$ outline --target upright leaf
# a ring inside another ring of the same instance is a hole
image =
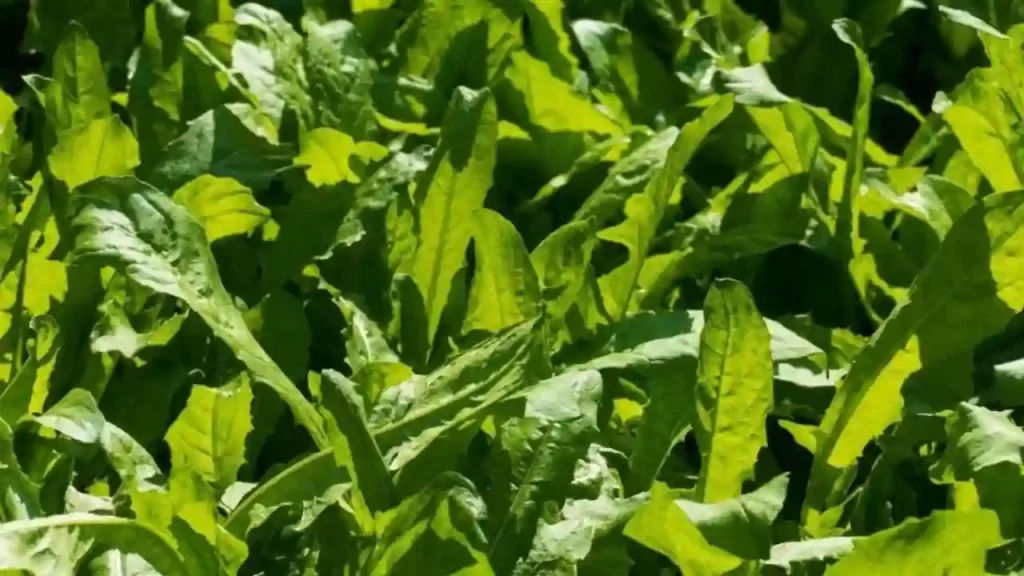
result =
[[[216,389],[200,386],[193,386],[186,407],[167,431],[166,440],[171,450],[171,461],[174,469],[191,469],[221,492],[236,480],[237,472],[244,462],[246,436],[252,428],[250,410],[252,391],[244,377],[236,387]]]
[[[353,383],[335,371],[325,370],[317,386],[312,386],[324,413],[337,464],[346,466],[355,485],[360,491],[372,511],[381,511],[390,507],[393,489],[390,475],[378,447],[367,426],[363,402]]]
[[[855,463],[865,446],[890,424],[899,419],[902,405],[901,388],[909,376],[972,350],[987,337],[1003,329],[1015,312],[1024,306],[1024,294],[1018,288],[1024,277],[1019,255],[1024,244],[1024,194],[1015,192],[991,196],[962,216],[952,227],[933,258],[912,284],[905,303],[897,307],[856,358],[825,415],[819,430],[820,437],[804,509],[806,523],[826,533],[835,519],[820,516],[841,502],[846,487],[844,471]]]
[[[863,176],[865,148],[867,141],[874,79],[859,26],[851,20],[839,19],[832,25],[840,40],[852,48],[858,65],[858,84],[851,136],[848,144],[841,199],[838,206],[835,231],[837,258],[846,264],[861,299],[866,298],[867,280],[861,259],[864,243],[860,231],[860,209],[861,181]],[[844,304],[849,305],[852,301],[848,295],[839,295],[848,300]]]
[[[428,316],[427,338],[432,341],[447,303],[452,281],[463,262],[472,233],[472,215],[482,206],[488,190],[491,186],[496,158],[497,134],[497,108],[489,90],[477,92],[461,87],[453,97],[441,133],[441,137],[428,169],[417,183],[419,241],[410,266],[412,277],[421,291]]]
[[[473,216],[473,237],[476,268],[469,299],[469,306],[464,326],[464,331],[481,330],[495,332],[533,318],[540,313],[540,296],[537,278],[523,242],[514,226],[496,212],[481,208]]]
[[[80,24],[73,22],[68,28],[64,37],[54,53],[52,63],[54,84],[51,88],[60,94],[52,93],[47,95],[46,107],[53,109],[53,117],[59,118],[61,123],[53,127],[60,132],[64,129],[80,129],[95,120],[103,119],[110,116],[110,93],[100,51],[87,32]]]
[[[696,407],[698,425],[696,429],[702,457],[702,464],[697,489],[697,497],[705,502],[716,502],[736,497],[741,493],[742,483],[752,474],[759,450],[766,442],[766,419],[773,405],[773,373],[768,330],[758,311],[751,295],[741,283],[730,280],[719,280],[712,286],[705,303],[705,325],[701,335],[700,357]]]
[[[47,160],[50,170],[56,178],[62,180],[72,191],[87,182],[103,176],[128,176],[139,163],[138,143],[130,131],[115,115],[92,120],[78,131],[69,132],[61,136]]]
[[[134,281],[155,291],[181,299],[205,320],[210,327],[238,356],[256,380],[269,386],[291,407],[296,418],[308,431],[319,446],[325,448],[329,446],[316,410],[259,345],[247,328],[243,317],[224,288],[201,226],[168,196],[133,178],[102,178],[84,187],[77,196],[74,224],[78,231],[73,257],[80,261],[91,261],[119,267]]]
[[[613,318],[621,318],[627,311],[630,298],[634,291],[652,241],[673,195],[678,192],[682,185],[684,169],[708,134],[732,113],[734,105],[731,97],[724,97],[717,100],[697,119],[682,128],[668,152],[663,166],[651,179],[641,193],[630,197],[626,202],[624,210],[626,218],[622,223],[599,232],[598,237],[604,240],[625,246],[630,256],[627,262],[599,279],[599,283],[605,308]]]

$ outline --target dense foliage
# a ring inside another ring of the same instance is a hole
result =
[[[979,0],[280,0],[234,5],[227,0],[0,0],[0,493],[0,572],[48,575],[319,575],[378,576],[1024,574],[1024,345],[1024,2]]]

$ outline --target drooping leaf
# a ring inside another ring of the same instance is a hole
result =
[[[230,178],[224,178],[208,175],[203,175],[189,182],[174,192],[173,197],[175,201],[185,207],[189,214],[202,225],[209,243],[224,237],[252,232],[270,217],[270,212],[255,201],[251,190]]]
[[[325,448],[329,446],[316,410],[259,345],[245,325],[244,319],[223,286],[200,225],[181,207],[155,189],[133,178],[104,178],[93,182],[78,194],[75,222],[78,233],[74,255],[80,261],[90,260],[119,266],[134,281],[153,290],[181,299],[205,320],[212,330],[231,347],[257,380],[267,385],[282,397],[318,444]]]
[[[787,476],[778,476],[757,490],[732,499],[710,504],[696,502],[684,499],[676,501],[693,524],[698,528],[709,543],[746,560],[766,559],[771,555],[772,525],[783,507],[789,480]]]
[[[597,406],[601,391],[601,375],[594,371],[564,374],[540,383],[526,393],[526,407],[522,418],[514,418],[506,421],[499,433],[502,444],[502,456],[507,459],[509,485],[494,489],[497,495],[495,508],[504,510],[495,518],[489,553],[492,565],[496,570],[504,572],[512,569],[518,560],[527,555],[544,507],[561,504],[568,492],[577,460],[585,453],[591,436],[597,429]]]
[[[130,519],[83,513],[75,513],[4,523],[0,528],[0,568],[7,570],[26,570],[34,572],[48,572],[52,570],[74,570],[74,557],[61,559],[62,555],[75,554],[79,558],[87,552],[92,542],[139,555],[165,575],[185,575],[190,573],[190,567],[174,542],[143,524]]]
[[[685,574],[705,576],[721,575],[739,567],[742,563],[741,559],[708,543],[708,542],[682,509],[675,503],[664,484],[656,484],[652,491],[650,500],[636,512],[627,524],[624,530],[625,535],[641,544],[666,556]]]

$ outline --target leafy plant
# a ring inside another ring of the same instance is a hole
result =
[[[1024,2],[653,0],[392,0],[231,2],[227,0],[0,0],[0,40],[15,38],[0,73],[0,569],[13,574],[467,575],[1024,574],[1024,321]]]

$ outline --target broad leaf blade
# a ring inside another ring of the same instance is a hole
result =
[[[460,88],[452,99],[441,134],[441,138],[430,165],[417,185],[419,241],[411,263],[411,274],[422,294],[428,317],[427,339],[432,342],[448,299],[452,281],[463,262],[472,233],[471,223],[474,212],[481,207],[493,180],[497,141],[497,108],[491,93]]]
[[[117,266],[136,282],[158,292],[181,299],[203,318],[214,332],[235,352],[257,380],[267,385],[282,397],[317,444],[325,448],[329,445],[318,414],[310,403],[257,343],[221,282],[218,271],[200,225],[185,210],[159,191],[133,178],[105,178],[93,182],[79,192],[74,226],[78,229],[74,257],[80,261],[91,260]]]
[[[513,225],[499,214],[483,208],[473,215],[473,237],[476,269],[469,299],[469,305],[463,331],[481,330],[495,332],[531,319],[540,314],[540,293],[538,281],[522,240]]]
[[[769,344],[769,333],[749,292],[740,282],[721,279],[712,286],[705,303],[705,325],[701,335],[699,371],[697,394],[697,434],[702,456],[702,466],[697,488],[698,498],[705,502],[715,502],[739,496],[743,482],[751,475],[760,449],[767,441],[765,421],[773,405],[772,359]]]

